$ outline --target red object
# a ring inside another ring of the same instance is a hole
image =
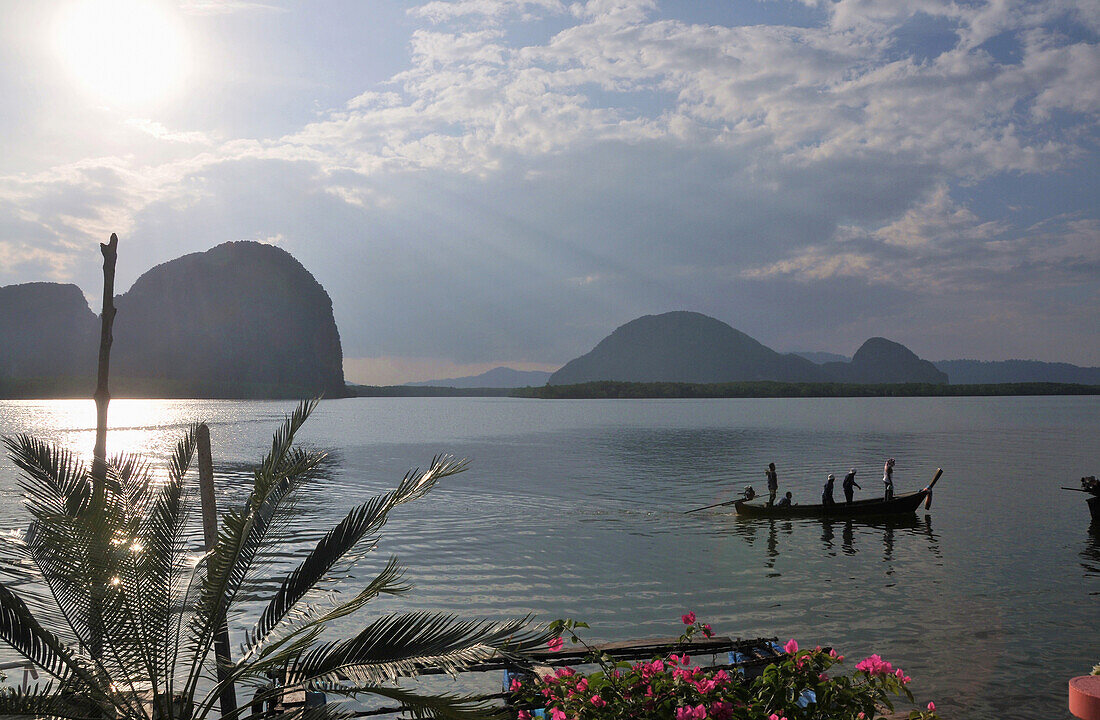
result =
[[[1089,675],[1072,678],[1069,682],[1069,697],[1068,701],[1070,713],[1082,720],[1100,720],[1100,676]]]

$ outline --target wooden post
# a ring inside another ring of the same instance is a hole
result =
[[[214,487],[212,455],[209,429],[206,423],[200,423],[197,429],[197,441],[201,505],[203,520],[204,541],[207,552],[213,551],[216,545],[218,520]],[[232,663],[228,631],[227,620],[223,619],[214,636],[214,652],[217,665],[217,675],[219,682],[225,682],[229,674],[228,666]],[[234,685],[227,682],[221,693],[220,704],[223,717],[230,717],[237,708]]]
[[[112,329],[116,311],[113,303],[115,271],[118,239],[116,234],[112,233],[108,244],[100,244],[103,261],[103,297],[101,317],[101,333],[98,360],[97,383],[93,398],[96,404],[97,416],[96,435],[91,472],[93,512],[103,512],[105,507],[107,414],[110,397],[108,386],[110,352],[113,341]],[[106,586],[104,572],[107,548],[96,545],[89,548],[90,584],[89,611],[89,650],[94,658],[102,654],[102,615]]]

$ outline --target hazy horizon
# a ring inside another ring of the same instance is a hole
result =
[[[548,370],[588,351],[612,330],[640,316],[684,309],[710,314],[774,349],[852,354],[869,336],[889,337],[926,359],[1038,360],[1100,366],[1100,13],[1095,2],[956,3],[883,0],[776,0],[725,4],[638,0],[455,0],[292,3],[282,0],[68,0],[51,4],[0,0],[0,133],[0,286],[38,280],[76,283],[99,310],[99,242],[119,233],[118,292],[156,264],[230,240],[256,240],[284,247],[311,271],[332,297],[349,381],[382,384],[475,375],[495,366]]]

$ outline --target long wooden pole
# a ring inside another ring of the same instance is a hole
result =
[[[209,429],[206,423],[200,423],[197,429],[197,441],[200,489],[205,547],[208,553],[214,550],[217,540],[217,512],[213,476],[213,464]],[[217,668],[218,682],[224,684],[220,697],[222,716],[226,718],[232,717],[237,708],[234,683],[227,682],[230,673],[229,668],[231,664],[231,649],[228,632],[227,620],[223,619],[214,636],[214,651]]]
[[[98,360],[97,384],[93,397],[96,404],[97,416],[96,435],[91,472],[93,512],[103,513],[105,506],[107,417],[110,398],[108,386],[110,355],[113,338],[113,324],[116,312],[113,301],[118,239],[116,234],[112,233],[109,243],[100,245],[103,261],[103,296],[101,318],[101,331]],[[93,657],[99,657],[102,652],[102,615],[106,586],[105,569],[107,548],[96,546],[89,548],[90,581],[89,624],[89,650]]]

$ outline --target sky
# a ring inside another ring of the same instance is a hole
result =
[[[473,374],[498,365],[551,370],[587,351],[616,327],[642,315],[689,309],[714,316],[779,351],[826,351],[850,355],[872,335],[895,339],[926,359],[1034,359],[1100,366],[1100,4],[1093,0],[721,0],[428,0],[311,0],[0,0],[0,285],[44,280],[76,283],[98,313],[100,243],[119,233],[118,291],[154,265],[231,240],[255,240],[283,247],[311,271],[332,298],[349,381],[382,384]]]

